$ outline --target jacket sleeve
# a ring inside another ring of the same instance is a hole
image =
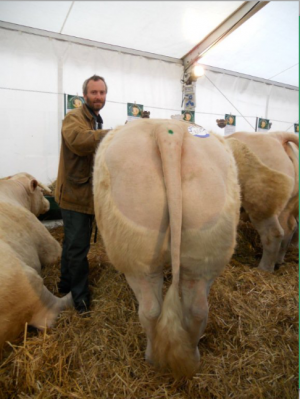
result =
[[[86,156],[95,153],[96,149],[101,141],[110,130],[93,130],[88,127],[81,118],[73,114],[68,114],[63,122],[62,130],[62,134],[66,144],[69,149],[74,153],[79,156]]]

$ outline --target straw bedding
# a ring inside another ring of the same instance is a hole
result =
[[[117,272],[108,261],[100,237],[96,244],[92,243],[90,254],[90,284],[93,301],[89,317],[83,319],[73,310],[63,312],[52,329],[43,333],[29,327],[15,342],[4,349],[0,363],[0,398],[56,398],[136,398],[140,399],[157,398],[201,398],[222,398],[255,399],[296,398],[298,390],[298,249],[292,248],[288,251],[285,264],[272,275],[255,269],[261,255],[261,248],[257,234],[248,223],[240,222],[237,247],[234,257],[213,285],[209,296],[210,310],[208,324],[200,343],[201,365],[198,373],[191,379],[174,380],[170,373],[156,370],[144,361],[146,339],[138,319],[138,305],[123,275]],[[59,279],[59,263],[43,270],[45,285],[57,295],[57,283]],[[62,226],[50,231],[61,243],[63,236]],[[165,286],[170,283],[171,277],[166,271]]]

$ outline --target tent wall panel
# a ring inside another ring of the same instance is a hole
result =
[[[94,73],[105,77],[108,85],[107,104],[101,112],[104,122],[104,128],[113,128],[125,122],[127,118],[127,102],[136,102],[144,105],[144,109],[151,112],[150,118],[168,118],[172,115],[181,113],[183,67],[178,64],[102,49],[0,28],[0,62],[1,66],[0,83],[0,177],[23,171],[33,174],[40,180],[47,184],[56,178],[59,155],[61,125],[64,115],[64,93],[82,95],[82,82]],[[223,136],[224,130],[217,127],[216,120],[224,117],[225,113],[237,114],[237,130],[254,131],[256,116],[272,119],[272,130],[284,130],[293,131],[293,123],[298,122],[298,91],[278,87],[212,71],[206,71],[207,76],[197,80],[196,88],[197,92],[196,123]]]
[[[0,106],[1,145],[0,150],[0,177],[23,171],[33,174],[40,180],[48,184],[56,178],[59,155],[61,125],[64,115],[64,93],[82,95],[82,82],[95,73],[106,78],[108,86],[107,104],[101,113],[104,120],[104,128],[112,128],[125,123],[127,116],[127,102],[136,102],[144,105],[144,109],[149,110],[152,118],[170,118],[171,114],[180,113],[181,85],[180,81],[184,67],[178,64],[105,50],[9,30],[0,29],[0,61],[1,65],[0,84],[1,91]]]
[[[196,87],[196,123],[200,124],[208,130],[212,130],[222,135],[224,134],[224,129],[219,128],[216,124],[216,119],[220,119],[224,118],[225,114],[232,114],[237,116],[237,122],[236,131],[242,131],[255,132],[256,117],[266,118],[271,120],[272,124],[272,131],[281,130],[293,132],[293,124],[297,122],[299,118],[298,113],[299,108],[298,91],[275,86],[268,84],[257,82],[246,78],[242,78],[211,71],[206,71],[206,75],[198,79]]]

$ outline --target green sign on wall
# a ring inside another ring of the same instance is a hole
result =
[[[234,115],[229,114],[225,114],[225,120],[227,120],[227,127],[228,125],[231,126],[236,126],[236,116]]]
[[[80,108],[85,102],[83,97],[76,95],[65,94],[64,102],[65,104],[65,115],[71,110],[78,108]]]
[[[258,129],[265,130],[266,130],[266,131],[270,129],[270,120],[262,118],[258,118]]]
[[[141,117],[143,110],[143,105],[139,104],[131,103],[127,103],[127,116],[135,118],[141,118]]]

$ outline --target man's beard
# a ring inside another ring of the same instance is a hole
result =
[[[93,111],[98,113],[104,106],[105,104],[105,99],[104,102],[96,102],[96,103],[92,101],[91,101],[89,97],[87,97],[86,103]]]

